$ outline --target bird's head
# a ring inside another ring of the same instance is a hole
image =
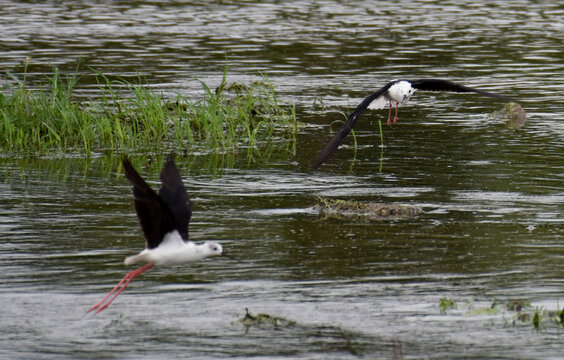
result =
[[[410,82],[406,81],[400,81],[398,84],[397,91],[399,92],[400,96],[400,100],[399,102],[403,104],[408,101],[416,89],[412,87],[412,86]]]
[[[223,250],[222,245],[216,242],[212,241],[207,241],[209,242],[206,242],[204,247],[206,251],[208,254],[208,256],[221,255],[223,254]]]
[[[237,260],[231,256],[226,254],[224,250],[223,249],[222,245],[214,241],[209,241],[204,243],[204,248],[206,249],[207,255],[208,256],[222,255],[232,259]]]

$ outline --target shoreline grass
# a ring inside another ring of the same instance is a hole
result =
[[[86,102],[77,102],[74,95],[76,83],[80,78],[76,75],[61,75],[56,67],[46,83],[32,90],[26,80],[27,62],[23,78],[7,73],[15,85],[7,90],[10,94],[0,93],[0,151],[6,154],[24,155],[71,154],[90,156],[95,152],[116,151],[141,151],[161,153],[171,149],[185,152],[194,149],[210,149],[214,151],[235,153],[241,148],[252,148],[256,150],[269,144],[295,142],[297,125],[294,107],[281,105],[272,85],[266,76],[247,85],[227,83],[227,65],[224,70],[221,84],[214,92],[201,80],[205,96],[197,100],[190,100],[179,94],[173,99],[167,100],[141,81],[133,83],[120,79],[112,79],[101,73],[93,70],[98,84],[99,100]]]

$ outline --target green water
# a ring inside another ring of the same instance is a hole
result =
[[[500,1],[491,3],[422,1],[378,2],[245,2],[197,3],[113,2],[99,5],[83,2],[44,3],[0,1],[1,69],[19,73],[26,56],[31,56],[30,79],[40,81],[53,64],[72,72],[78,59],[101,72],[135,80],[139,74],[165,95],[202,96],[199,80],[219,85],[226,54],[230,65],[230,81],[245,83],[268,75],[284,103],[296,104],[301,127],[295,146],[247,159],[246,152],[227,160],[220,154],[179,154],[177,162],[195,208],[190,229],[193,241],[216,239],[241,262],[214,258],[190,266],[154,269],[138,278],[105,312],[95,316],[84,312],[103,297],[128,270],[122,259],[143,249],[143,241],[133,207],[129,184],[118,171],[119,154],[102,154],[93,158],[0,158],[0,248],[2,325],[0,329],[0,358],[216,358],[231,357],[327,359],[362,358],[559,358],[562,351],[562,327],[547,317],[539,330],[500,305],[498,312],[472,312],[511,300],[525,300],[532,305],[522,311],[533,315],[535,308],[550,310],[563,309],[564,207],[564,72],[562,7],[552,2]],[[434,78],[448,79],[518,99],[527,112],[527,124],[515,132],[487,115],[505,105],[497,100],[462,94],[417,92],[401,111],[398,124],[384,128],[384,148],[379,148],[378,119],[386,120],[387,110],[367,111],[356,127],[357,153],[352,148],[352,138],[316,173],[309,169],[315,157],[332,136],[328,125],[349,113],[366,96],[393,78]],[[318,196],[416,206],[424,211],[416,219],[380,221],[322,219],[314,207]],[[237,323],[247,309],[295,320],[298,325],[281,329],[246,327]],[[157,189],[162,156],[130,153],[143,176]],[[93,79],[85,69],[79,87],[85,99],[95,92]],[[458,306],[441,314],[440,298],[453,299]],[[9,81],[1,75],[0,86]]]

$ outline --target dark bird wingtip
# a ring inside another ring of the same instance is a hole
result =
[[[311,171],[317,171],[322,164],[323,163],[318,161],[320,160],[316,160],[310,167]]]
[[[131,164],[127,155],[123,155],[122,158],[122,164]]]
[[[323,149],[318,155],[316,159],[312,165],[311,166],[311,170],[313,171],[317,171],[328,159],[332,154],[334,152],[327,154],[326,149]]]
[[[133,172],[137,172],[136,171],[127,156],[123,156],[122,159],[122,164],[124,171],[126,175]]]

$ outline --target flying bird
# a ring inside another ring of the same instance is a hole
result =
[[[128,265],[145,262],[146,264],[126,274],[120,282],[99,302],[86,312],[90,312],[94,310],[98,313],[106,309],[134,278],[155,266],[179,265],[198,261],[210,256],[219,255],[227,256],[218,242],[210,241],[199,244],[189,241],[188,228],[192,212],[192,203],[187,194],[178,170],[173,160],[169,159],[161,171],[160,178],[162,183],[158,194],[152,189],[138,173],[127,159],[122,160],[126,178],[131,182],[136,212],[146,240],[146,248],[136,255],[126,257],[124,263]],[[115,294],[106,304],[105,302],[112,294]]]
[[[354,125],[366,109],[382,109],[389,105],[389,112],[387,124],[391,126],[392,120],[391,116],[393,104],[395,106],[395,114],[392,122],[397,123],[398,115],[398,109],[400,104],[406,104],[416,90],[427,91],[444,91],[464,93],[470,92],[489,97],[501,99],[509,101],[513,101],[511,98],[458,84],[450,81],[437,79],[420,79],[418,80],[395,80],[388,83],[383,87],[374,93],[365,98],[357,107],[340,130],[335,135],[328,145],[320,152],[313,166],[314,170],[320,167],[338,148],[352,129]]]

